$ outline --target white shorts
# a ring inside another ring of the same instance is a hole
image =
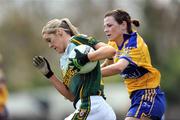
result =
[[[90,114],[89,112],[87,119],[85,120],[101,120],[99,119],[106,120],[116,120],[116,116],[113,110],[107,103],[102,96],[90,96],[91,101],[91,105]],[[71,120],[73,118],[74,114],[79,112],[79,108],[81,104],[81,100],[79,100],[76,105],[76,108],[78,108],[74,111],[76,112],[74,112],[66,118],[63,120]]]

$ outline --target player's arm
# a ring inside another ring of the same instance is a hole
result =
[[[79,72],[79,68],[77,67],[75,68],[74,66],[78,66],[82,67],[83,66],[87,63],[91,61],[95,61],[100,60],[107,58],[111,58],[115,55],[116,51],[114,48],[104,43],[100,42],[96,44],[95,43],[94,47],[96,50],[87,54],[82,53],[77,49],[75,49],[76,54],[76,58],[74,59],[69,59],[70,63],[69,61],[69,65],[74,69],[77,69]]]
[[[95,51],[88,54],[88,57],[90,61],[94,61],[101,60],[108,58],[111,58],[115,55],[116,51],[114,48],[102,42],[97,43],[95,46],[94,46],[96,50]]]
[[[74,101],[74,95],[71,93],[70,92],[64,84],[54,75],[53,74],[51,78],[50,76],[50,80],[51,82],[58,91],[64,96],[72,102]]]
[[[81,43],[88,45],[96,49],[94,50],[96,51],[91,52],[87,54],[82,54],[80,55],[80,52],[77,51],[79,50],[75,51],[77,55],[78,53],[79,55],[77,56],[80,56],[81,57],[77,57],[79,60],[81,64],[81,62],[83,63],[85,63],[81,65],[85,65],[84,64],[90,61],[94,61],[103,60],[107,58],[111,58],[115,55],[116,51],[115,48],[114,48],[111,46],[102,42],[100,42],[96,39],[95,38],[90,36],[91,37],[85,37],[85,39],[81,40]],[[82,39],[80,36],[79,38],[77,37],[73,39]],[[84,62],[82,62],[83,60]]]
[[[107,58],[107,60],[106,58],[102,64],[101,63],[101,68],[105,67],[114,63],[113,58]]]
[[[121,59],[116,63],[112,64],[105,67],[101,68],[102,76],[105,77],[111,76],[117,74],[121,73],[121,71],[122,73],[124,69],[128,66],[129,62],[129,61],[125,59]]]
[[[48,62],[47,59],[41,56],[35,56],[33,59],[33,64],[46,78],[50,79],[51,82],[56,89],[65,97],[71,101],[74,101],[74,97],[73,95],[60,80],[56,77],[52,71]]]

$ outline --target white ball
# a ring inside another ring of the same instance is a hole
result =
[[[87,45],[84,44],[76,46],[71,52],[70,51],[69,58],[75,58],[76,54],[77,53],[73,50],[75,49],[79,50],[81,53],[88,54],[89,52],[93,52],[95,50],[93,48]],[[83,74],[90,72],[96,67],[97,63],[97,61],[93,61],[95,62],[89,62],[84,65],[80,70],[78,73]]]

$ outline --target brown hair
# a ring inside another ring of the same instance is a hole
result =
[[[72,25],[72,24],[68,18],[64,18],[62,19],[55,19],[51,20],[44,26],[42,30],[42,34],[46,33],[51,34],[51,33],[55,33],[57,29],[62,28],[63,28],[65,32],[71,36],[73,36],[77,34],[79,34],[79,33],[74,25]]]
[[[141,26],[140,25],[139,21],[137,20],[131,20],[131,17],[130,16],[126,11],[117,9],[118,10],[113,10],[106,13],[105,16],[106,17],[111,16],[115,17],[113,18],[119,23],[117,24],[122,24],[123,21],[126,21],[127,25],[127,29],[128,33],[132,33],[132,28],[131,23],[135,25],[137,27]]]

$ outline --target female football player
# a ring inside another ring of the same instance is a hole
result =
[[[74,107],[76,108],[75,112],[69,116],[64,120],[101,120],[99,119],[107,120],[115,120],[116,118],[115,114],[110,106],[106,103],[103,90],[103,84],[101,80],[101,72],[99,60],[100,60],[114,56],[115,52],[116,52],[114,48],[102,42],[98,42],[95,38],[80,34],[67,18],[62,19],[54,19],[50,21],[43,27],[42,32],[42,37],[44,41],[48,43],[50,48],[54,49],[58,54],[63,53],[60,59],[60,66],[63,72],[63,82],[60,81],[54,74],[51,69],[47,59],[41,56],[37,56],[33,58],[33,62],[34,66],[38,68],[51,82],[54,86],[61,94],[74,103]],[[76,55],[75,59],[69,59],[68,56],[72,49],[77,46],[82,44],[86,44],[92,47],[96,50],[95,51],[87,54],[82,53],[75,49]],[[78,74],[80,67],[84,65],[90,61],[98,61],[97,66],[91,72],[84,74]]]
[[[133,24],[138,27],[140,25],[139,21],[135,20],[131,20],[130,15],[125,11],[117,9],[110,11],[105,14],[104,23],[104,31],[109,41],[109,45],[113,46],[116,50],[116,55],[112,58],[104,60],[106,61],[102,65],[102,73],[103,77],[119,74],[124,78],[124,82],[130,95],[131,103],[129,110],[125,119],[126,120],[161,120],[162,117],[165,111],[165,97],[163,93],[160,88],[160,73],[157,69],[152,66],[148,48],[142,37],[135,31],[133,30],[131,25]]]

